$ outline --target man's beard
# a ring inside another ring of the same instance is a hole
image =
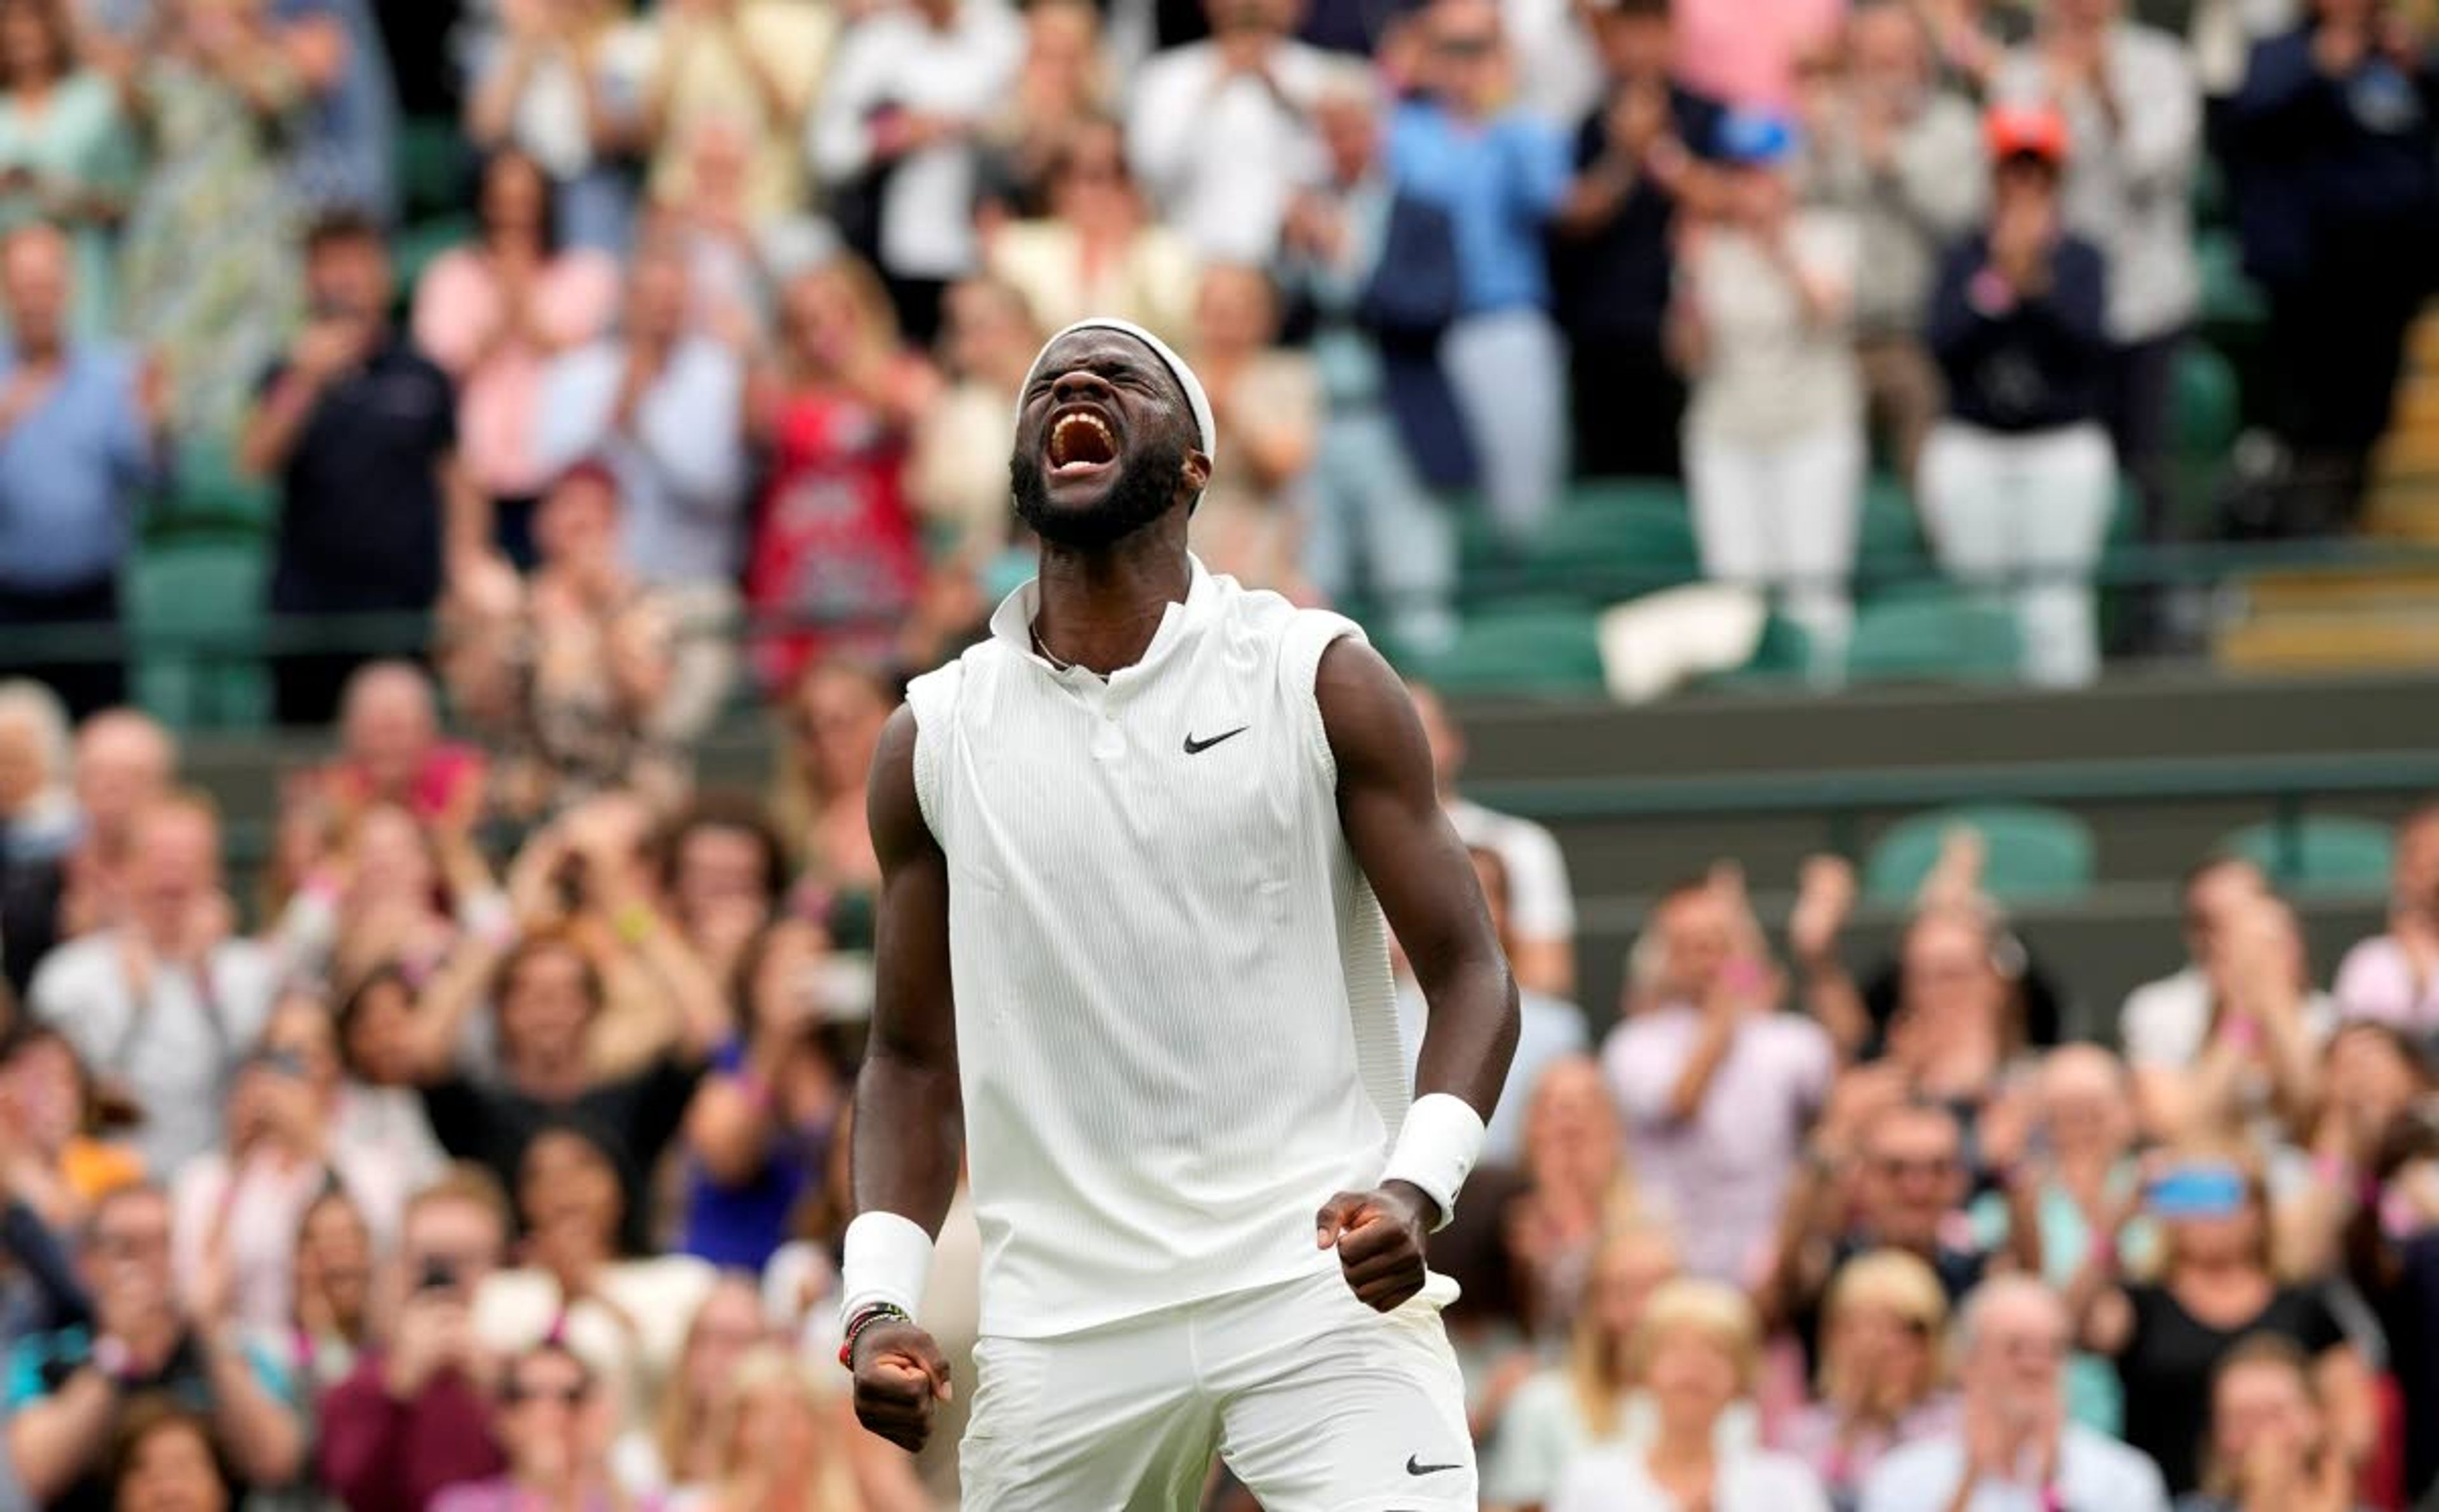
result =
[[[1176,502],[1176,486],[1184,467],[1186,448],[1183,441],[1147,441],[1130,461],[1122,461],[1120,474],[1101,502],[1088,508],[1062,509],[1052,505],[1047,496],[1047,478],[1036,450],[1018,449],[1010,462],[1011,489],[1018,516],[1044,542],[1083,551],[1104,548],[1130,536],[1166,514]]]

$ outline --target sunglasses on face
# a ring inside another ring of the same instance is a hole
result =
[[[1435,51],[1450,58],[1475,59],[1486,57],[1497,51],[1498,38],[1488,35],[1459,35],[1437,38],[1433,44]]]
[[[515,1406],[537,1401],[552,1403],[571,1409],[580,1406],[590,1399],[593,1390],[591,1382],[581,1381],[553,1387],[533,1385],[511,1379],[503,1389],[502,1399],[506,1405]]]

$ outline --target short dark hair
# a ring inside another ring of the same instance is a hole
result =
[[[766,903],[774,905],[786,892],[788,864],[785,845],[758,801],[739,792],[714,792],[702,794],[665,827],[655,845],[657,866],[664,889],[675,889],[685,843],[695,834],[708,830],[737,831],[751,837],[760,854],[763,872],[762,891]]]
[[[312,220],[304,236],[304,249],[309,258],[338,246],[368,244],[386,251],[387,242],[381,222],[367,211],[352,206],[336,206],[323,212]]]
[[[562,952],[574,955],[581,967],[581,989],[596,1012],[607,1005],[607,990],[598,965],[579,935],[564,926],[552,926],[531,931],[511,947],[494,969],[490,993],[496,1007],[513,988],[518,978],[533,960],[546,954]]]

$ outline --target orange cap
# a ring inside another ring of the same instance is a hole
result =
[[[1994,105],[1985,115],[1985,131],[1988,151],[1994,162],[2021,156],[2035,156],[2054,166],[2063,164],[2068,155],[2068,129],[2063,116],[2055,108],[2042,102]]]

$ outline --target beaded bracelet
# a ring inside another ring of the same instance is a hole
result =
[[[863,1307],[847,1323],[839,1354],[840,1365],[852,1371],[855,1345],[865,1331],[878,1323],[886,1322],[913,1323],[912,1315],[902,1308],[889,1303],[874,1303]]]

